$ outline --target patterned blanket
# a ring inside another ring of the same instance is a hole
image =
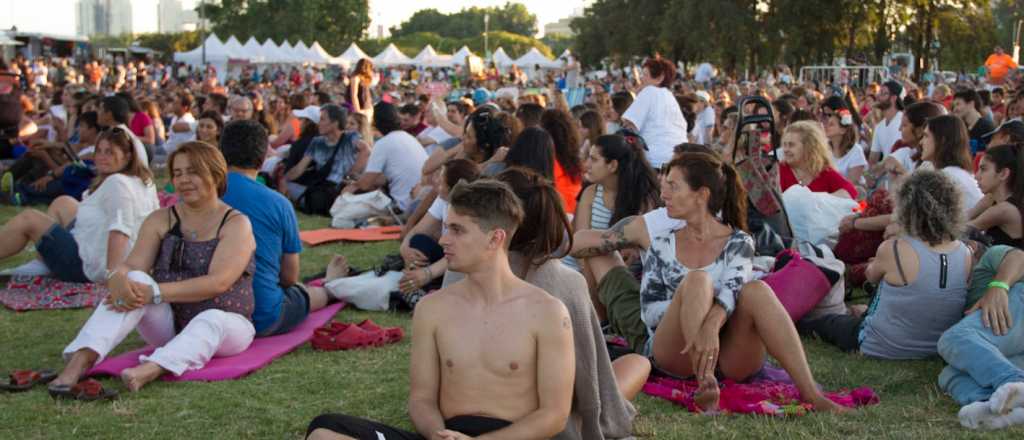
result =
[[[64,309],[92,307],[96,305],[107,295],[107,289],[103,286],[91,283],[76,283],[64,282],[53,278],[34,276],[13,276],[4,289],[0,290],[0,303],[9,308],[16,311]]]

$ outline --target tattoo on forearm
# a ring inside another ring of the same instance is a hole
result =
[[[626,226],[634,220],[637,216],[631,216],[622,219],[611,227],[601,235],[601,242],[598,246],[583,248],[574,253],[573,256],[579,258],[583,258],[606,255],[612,252],[630,247],[631,243],[625,238],[624,232]]]

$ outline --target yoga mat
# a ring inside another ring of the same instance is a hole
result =
[[[345,303],[335,303],[309,315],[305,321],[290,332],[282,335],[255,339],[247,350],[235,356],[214,358],[202,369],[189,371],[178,377],[168,373],[160,378],[165,381],[220,381],[240,378],[264,367],[277,358],[291,351],[311,339],[314,330],[331,320],[338,311],[344,307]],[[155,349],[149,346],[106,359],[87,372],[87,376],[105,375],[118,377],[123,370],[139,365],[139,355],[150,355]]]
[[[386,226],[382,227],[359,229],[336,229],[330,228],[307,231],[300,231],[300,237],[301,241],[311,246],[315,246],[326,243],[338,241],[354,241],[363,242],[397,240],[400,238],[401,226]]]
[[[719,409],[726,414],[751,414],[773,416],[800,416],[808,414],[811,410],[811,405],[801,402],[799,392],[785,371],[768,365],[745,384],[729,380],[721,382]],[[697,380],[681,380],[665,377],[656,377],[652,375],[642,389],[644,393],[670,401],[686,408],[691,412],[700,413],[693,397],[699,386]],[[842,390],[838,392],[824,392],[825,396],[839,405],[849,408],[877,404],[880,398],[870,387],[860,387],[850,390]]]
[[[50,277],[16,275],[11,278],[5,289],[0,290],[0,303],[9,308],[16,311],[69,309],[78,308],[92,307],[99,303],[108,293],[104,286],[91,283],[78,283],[64,282]]]

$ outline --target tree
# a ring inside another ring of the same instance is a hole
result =
[[[436,33],[442,37],[459,38],[468,38],[482,35],[485,29],[484,19],[487,14],[489,18],[488,31],[503,31],[524,36],[531,37],[537,33],[536,18],[523,4],[510,2],[501,7],[492,7],[484,8],[474,7],[466,8],[451,14],[444,14],[435,9],[425,9],[417,11],[407,20],[396,27],[391,28],[390,32],[393,37],[399,37],[410,34],[428,32]]]
[[[224,37],[234,35],[243,41],[252,36],[261,41],[271,37],[278,43],[285,39],[293,43],[302,40],[308,44],[318,40],[330,52],[342,51],[350,43],[362,37],[370,23],[368,0],[220,0],[219,4],[208,3],[202,12],[213,24],[213,31]]]

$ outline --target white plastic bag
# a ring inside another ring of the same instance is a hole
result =
[[[335,279],[325,284],[325,288],[335,297],[349,303],[362,310],[377,311],[385,311],[389,309],[390,292],[398,290],[399,281],[402,277],[402,272],[391,271],[382,276],[378,277],[374,271],[369,271],[356,276]]]
[[[380,190],[359,194],[344,193],[338,196],[329,211],[332,218],[331,227],[336,228],[354,228],[357,222],[373,217],[390,214],[388,208],[393,201]]]
[[[823,244],[831,248],[835,246],[839,236],[838,226],[843,218],[852,214],[858,203],[852,199],[842,198],[826,193],[811,192],[807,187],[800,185],[793,185],[783,193],[782,197],[793,233],[795,239],[809,242],[818,245]]]

